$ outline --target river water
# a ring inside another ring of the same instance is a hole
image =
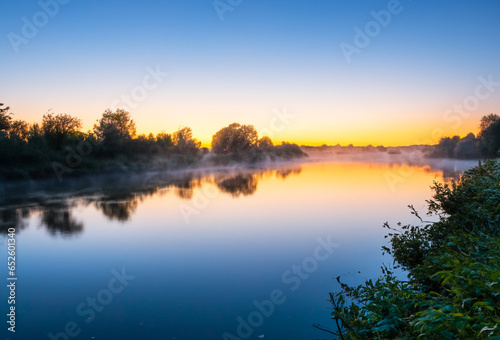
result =
[[[88,177],[76,180],[5,184],[1,187],[0,208],[2,235],[0,239],[2,280],[7,284],[7,230],[15,227],[16,261],[16,334],[8,332],[7,315],[2,323],[7,339],[325,339],[330,335],[313,328],[313,323],[335,330],[327,294],[340,288],[334,278],[340,276],[345,283],[357,284],[380,275],[380,265],[392,265],[391,257],[381,255],[381,246],[385,244],[383,222],[419,223],[406,207],[411,203],[424,214],[433,181],[448,180],[474,163],[415,165],[372,161],[326,160],[271,165],[252,168],[213,169],[163,174],[159,173]],[[5,287],[0,292],[3,315],[9,313],[8,297],[10,289]]]

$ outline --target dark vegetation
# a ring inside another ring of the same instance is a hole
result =
[[[494,114],[490,114],[482,117],[479,129],[479,133],[477,137],[471,132],[466,137],[460,138],[460,136],[447,137],[441,138],[439,144],[432,148],[428,154],[429,157],[434,158],[478,159],[487,159],[499,157],[500,145],[500,116]]]
[[[21,120],[15,120],[9,108],[0,103],[0,179],[23,179],[56,176],[61,180],[65,176],[73,176],[96,172],[155,170],[174,169],[199,165],[203,159],[205,165],[225,165],[235,162],[257,162],[266,160],[287,159],[307,156],[297,145],[286,143],[275,146],[268,137],[258,138],[254,126],[235,123],[222,129],[213,136],[212,151],[201,147],[201,143],[193,137],[190,127],[184,127],[171,134],[163,132],[157,134],[137,135],[135,123],[129,112],[121,109],[114,111],[106,110],[91,131],[84,132],[80,130],[82,126],[81,120],[66,114],[58,114],[48,113],[43,116],[41,124],[37,123],[31,124]]]
[[[487,161],[466,172],[459,180],[450,184],[435,183],[433,197],[428,202],[428,214],[439,218],[437,222],[425,222],[411,205],[411,212],[420,219],[422,225],[406,225],[393,228],[387,224],[383,225],[391,230],[387,236],[390,240],[390,246],[382,249],[393,256],[395,264],[408,272],[408,280],[399,280],[391,270],[384,266],[381,277],[374,281],[370,280],[357,287],[346,286],[337,278],[343,291],[329,294],[333,308],[332,316],[338,327],[338,331],[330,331],[339,339],[500,339],[500,164],[496,161]]]

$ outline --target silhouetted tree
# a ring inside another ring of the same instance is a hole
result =
[[[431,155],[431,157],[442,158],[454,158],[455,156],[455,149],[457,145],[460,140],[460,136],[455,136],[451,138],[449,137],[445,137],[441,138],[437,146],[435,146]]]
[[[274,147],[273,153],[277,156],[288,159],[305,157],[309,156],[304,152],[303,152],[297,144],[293,143],[282,142],[282,144]]]
[[[61,148],[64,141],[69,136],[78,132],[82,125],[81,120],[75,117],[73,117],[67,114],[59,114],[55,115],[51,113],[43,115],[42,124],[42,130],[45,137],[51,146],[57,149]]]
[[[454,157],[460,159],[473,159],[479,156],[477,144],[477,139],[473,133],[469,133],[467,136],[459,140],[456,145],[454,152]]]
[[[22,120],[15,120],[10,124],[9,133],[9,137],[12,138],[16,138],[23,141],[27,141],[28,140],[29,132],[29,124],[26,122]]]
[[[33,123],[35,124],[30,125],[28,131],[28,139],[30,139],[36,137],[40,137],[44,134],[43,133],[39,124],[37,123]]]
[[[114,112],[109,109],[107,109],[102,115],[101,119],[94,126],[94,133],[96,134],[98,141],[103,143],[105,152],[114,152],[125,151],[126,147],[126,142],[134,137],[136,133],[136,129],[135,122],[132,120],[129,112],[122,109],[118,109]]]
[[[261,150],[265,152],[269,152],[273,150],[274,146],[274,145],[272,141],[269,137],[265,136],[263,137],[257,141],[257,147]]]
[[[199,148],[200,148],[201,144],[200,142],[193,138],[191,128],[187,127],[183,127],[185,128],[181,128],[173,134],[173,142],[175,146],[177,152],[182,153],[194,153],[198,152]]]
[[[500,116],[499,116],[496,114],[491,113],[491,114],[481,117],[480,128],[479,136],[490,126],[500,120]]]
[[[43,117],[41,124],[35,123],[31,125],[21,120],[13,120],[9,108],[0,103],[0,179],[22,179],[47,177],[56,174],[61,181],[61,174],[79,175],[93,170],[102,169],[106,170],[119,169],[124,171],[157,168],[176,168],[190,166],[204,158],[202,153],[210,153],[207,148],[201,149],[201,143],[193,137],[191,128],[185,126],[172,134],[161,132],[156,137],[152,134],[136,136],[136,125],[129,112],[122,109],[114,111],[107,109],[91,130],[86,133],[80,131],[82,124],[81,119],[65,114],[46,113]],[[215,164],[228,164],[232,162],[256,162],[268,159],[301,157],[305,155],[297,145],[285,143],[275,147],[270,138],[264,137],[259,140],[255,128],[251,125],[242,125],[234,123],[216,132],[212,139],[213,152],[228,155],[204,157]],[[159,154],[172,154],[163,159],[159,157],[150,157]]]
[[[13,115],[10,111],[10,107],[2,107],[5,105],[2,103],[0,103],[0,131],[7,130],[9,129],[11,121],[12,121],[12,115]]]
[[[496,121],[487,126],[486,130],[482,130],[479,139],[479,148],[483,156],[489,158],[494,158],[499,156],[500,146],[500,120],[496,120]]]
[[[258,139],[258,135],[253,125],[241,125],[238,123],[233,123],[228,126],[223,128],[213,135],[211,145],[213,152],[221,154],[229,153],[244,152],[254,147]]]
[[[156,142],[160,147],[161,150],[166,151],[171,150],[174,145],[173,140],[172,142],[172,137],[171,135],[164,132],[160,132],[162,133],[158,133],[156,137]]]
[[[131,118],[131,116],[129,112],[122,109],[118,109],[114,112],[109,109],[107,109],[102,115],[101,119],[94,126],[94,131],[99,139],[104,140],[108,138],[131,138],[135,136],[136,132],[136,128],[135,123]]]

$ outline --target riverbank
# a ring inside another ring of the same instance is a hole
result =
[[[24,162],[5,163],[0,165],[0,181],[26,180],[56,178],[61,182],[64,178],[85,176],[95,174],[131,173],[135,172],[168,171],[196,168],[200,167],[241,166],[257,164],[267,162],[275,162],[286,161],[308,157],[296,144],[283,143],[268,151],[263,151],[258,149],[237,153],[217,154],[209,152],[181,153],[166,153],[157,155],[134,153],[125,153],[104,156],[99,153],[92,153],[92,146],[88,147],[81,152],[76,148],[62,152],[54,152],[42,155],[35,161],[31,160]]]
[[[500,338],[500,260],[500,166],[498,161],[487,161],[464,173],[460,180],[451,184],[434,183],[434,196],[428,201],[428,213],[440,217],[437,223],[429,223],[421,219],[422,225],[398,225],[395,229],[386,223],[390,245],[383,247],[384,252],[392,255],[396,264],[407,271],[409,280],[405,281],[398,279],[389,268],[384,268],[381,277],[374,281],[370,280],[357,287],[350,287],[342,283],[342,277],[337,278],[343,291],[330,294],[333,307],[332,316],[339,330],[331,332],[339,339],[462,339],[466,338],[491,339]],[[410,206],[412,214],[420,218],[419,213]]]

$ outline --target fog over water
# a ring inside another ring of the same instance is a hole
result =
[[[63,332],[67,322],[76,322],[81,332],[75,339],[222,339],[229,334],[242,339],[242,323],[252,323],[250,338],[315,339],[327,336],[311,326],[318,323],[333,329],[327,293],[339,288],[333,277],[341,276],[344,282],[354,284],[379,276],[382,263],[391,265],[392,259],[382,255],[380,249],[385,242],[383,223],[419,223],[406,206],[410,204],[424,212],[433,181],[456,180],[462,171],[474,165],[473,161],[430,160],[421,157],[421,152],[403,151],[398,152],[309,152],[310,156],[299,161],[261,163],[250,166],[202,167],[180,171],[108,174],[51,180],[1,183],[0,188],[0,243],[5,245],[7,229],[15,226],[18,258],[18,320],[30,320],[30,327],[19,327],[19,337],[29,339],[41,339]],[[85,302],[88,297],[98,297],[114,274],[123,270],[134,279],[99,312]],[[257,307],[266,301],[273,301],[272,312],[262,314]],[[248,320],[261,314],[261,320]]]

